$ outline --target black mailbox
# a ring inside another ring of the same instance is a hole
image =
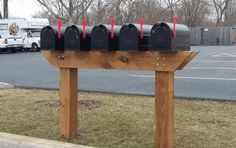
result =
[[[60,30],[60,40],[58,37],[58,31],[57,27],[53,26],[48,26],[50,25],[43,27],[40,34],[41,48],[43,50],[64,50],[64,33],[65,29],[63,26]]]
[[[65,49],[70,50],[82,50],[87,51],[91,49],[91,33],[92,27],[88,26],[86,26],[85,31],[85,39],[83,36],[83,26],[77,25],[71,25],[66,28],[65,35]]]
[[[150,48],[151,50],[166,51],[179,51],[190,50],[190,31],[188,27],[184,25],[180,24],[176,24],[176,35],[177,36],[173,37],[174,24],[172,23],[161,22],[159,23],[154,24],[151,30],[150,45],[151,46]]]
[[[111,31],[112,33],[111,26],[112,25],[105,25],[101,24],[99,25],[95,25],[92,30],[91,35],[91,50],[106,50],[104,51],[113,50],[111,51],[118,50],[119,48],[119,34],[121,27],[122,26],[114,26],[113,31],[113,37],[111,37]]]
[[[120,31],[119,45],[119,49],[122,50],[135,50],[133,51],[142,50],[147,50],[150,48],[149,41],[150,33],[152,26],[148,25],[143,25],[143,37],[141,37],[141,29],[139,24],[127,24],[123,25]]]
[[[64,37],[65,39],[64,38],[65,49],[68,50],[80,50],[81,46],[80,48],[81,42],[80,44],[81,36],[81,31],[77,26],[73,25],[72,26],[68,26],[65,31]]]

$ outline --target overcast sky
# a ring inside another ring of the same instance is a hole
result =
[[[38,3],[37,0],[9,0],[9,16],[12,17],[28,18],[32,16],[34,14],[40,10],[41,10],[41,8]],[[1,0],[1,9],[2,7],[2,1],[4,0]],[[3,12],[2,10],[1,12]]]

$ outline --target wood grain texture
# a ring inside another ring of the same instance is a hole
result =
[[[174,71],[178,69],[182,69],[193,57],[197,55],[197,52],[193,51],[166,52],[147,51],[137,52],[115,51],[102,52],[94,51],[67,51],[63,52],[55,51],[42,51],[42,53],[54,67],[75,68],[90,68],[111,69],[134,70],[143,70],[166,71]]]
[[[78,92],[78,70],[75,68],[60,68],[60,96],[59,94],[60,100],[60,118],[59,122],[60,130],[60,135],[62,138],[71,139],[77,136],[78,129],[77,128],[77,123],[78,125],[77,118],[77,112]]]
[[[178,70],[182,70],[194,57],[200,52],[191,52],[191,53],[188,58],[185,59],[182,63],[177,69]]]
[[[60,135],[64,138],[70,139],[76,136],[78,131],[77,126],[77,95],[78,88],[77,84],[78,80],[77,76],[78,72],[77,68],[87,68],[110,69],[133,70],[148,70],[155,71],[155,120],[156,124],[155,137],[155,148],[174,148],[174,71],[183,69],[199,52],[192,51],[166,52],[147,51],[137,52],[115,51],[102,52],[94,51],[67,51],[63,52],[55,51],[42,51],[42,53],[48,60],[52,66],[60,68]]]
[[[155,72],[155,116],[156,120],[155,141],[156,148],[173,148],[174,146],[174,72]]]

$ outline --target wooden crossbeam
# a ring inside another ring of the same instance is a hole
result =
[[[49,61],[54,67],[75,68],[87,68],[110,69],[133,70],[140,70],[163,71],[174,71],[178,69],[182,69],[186,63],[187,64],[193,57],[197,55],[197,52],[190,51],[170,52],[161,52],[149,51],[137,52],[115,51],[103,52],[89,51],[91,52],[85,51],[80,51],[76,52],[72,51],[67,51],[63,52],[57,51],[52,52],[50,51],[42,51],[42,53]]]

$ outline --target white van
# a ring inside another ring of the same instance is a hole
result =
[[[38,18],[10,18],[8,19],[0,19],[0,36],[2,36],[4,38],[12,37],[13,36],[11,33],[15,31],[14,36],[20,37],[22,38],[22,43],[18,43],[23,45],[22,49],[23,48],[24,48],[28,50],[36,51],[40,49],[40,32],[43,27],[47,25],[49,25],[49,23],[48,19]],[[13,28],[13,30],[11,26],[15,26]],[[14,47],[17,46],[19,45],[14,45]],[[0,46],[1,48],[1,44]]]
[[[40,30],[34,30],[30,29],[32,30],[25,30],[25,34],[23,38],[24,48],[30,50],[34,51],[38,51],[40,48]]]

